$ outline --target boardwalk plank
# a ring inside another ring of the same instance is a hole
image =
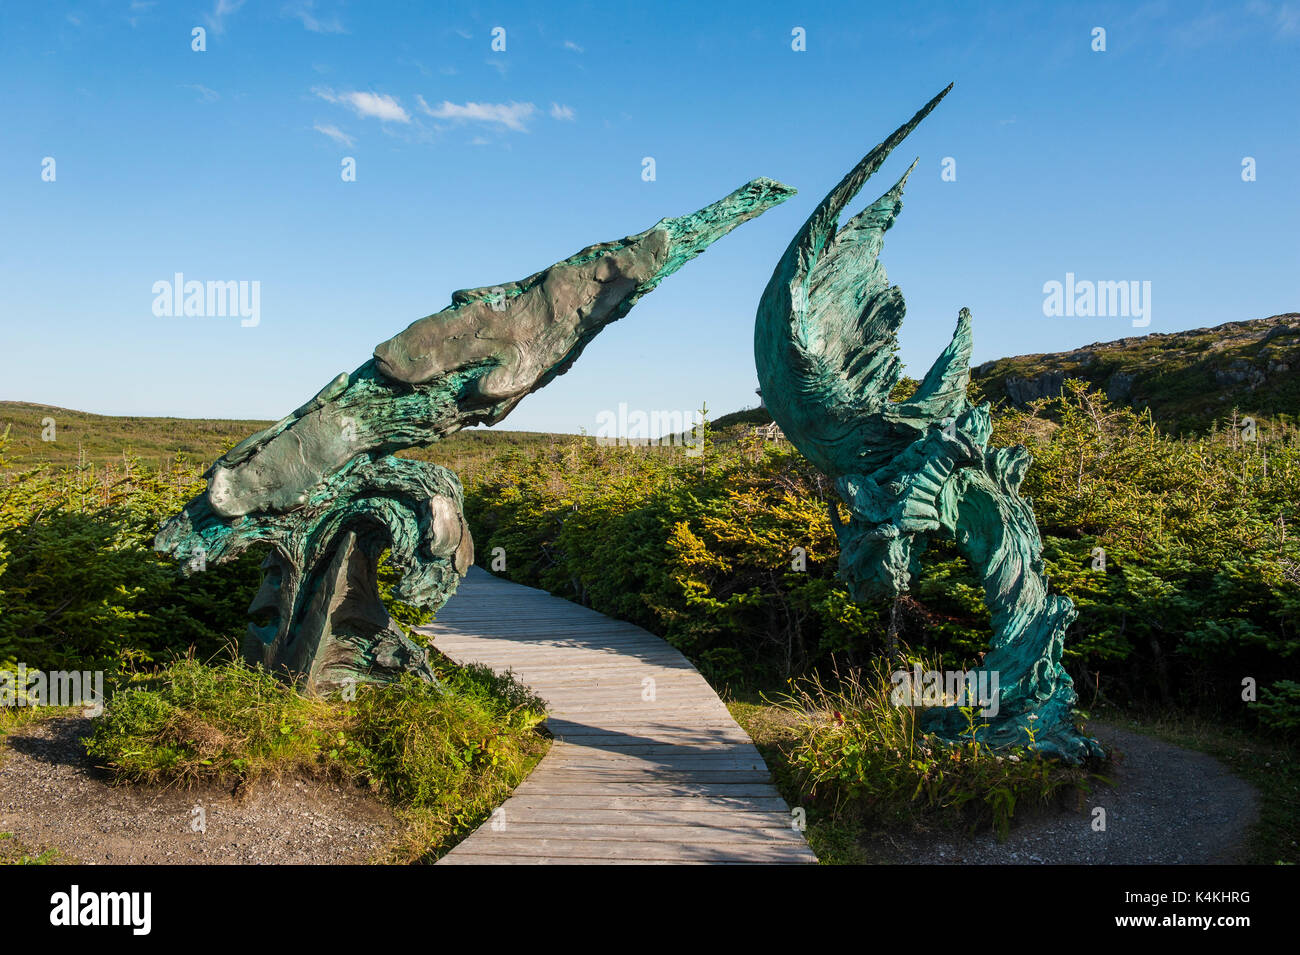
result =
[[[438,649],[459,662],[480,662],[500,672],[511,670],[548,703],[547,727],[557,738],[549,753],[498,812],[441,860],[442,864],[534,864],[807,863],[817,861],[793,824],[790,809],[774,786],[760,754],[705,680],[678,651],[650,633],[537,590],[510,583],[474,568],[428,631]],[[654,699],[643,698],[647,678],[654,681]]]
[[[616,841],[668,843],[688,843],[694,845],[731,844],[735,843],[752,844],[759,841],[803,844],[802,834],[788,826],[783,829],[753,826],[744,827],[711,823],[690,825],[674,824],[647,825],[635,823],[628,820],[590,821],[579,816],[562,822],[506,822],[500,831],[492,831],[486,838],[519,840]]]

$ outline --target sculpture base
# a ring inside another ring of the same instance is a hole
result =
[[[969,742],[973,739],[986,745],[996,752],[1020,748],[1076,765],[1103,760],[1107,754],[1099,742],[1079,731],[1074,722],[1074,692],[1070,690],[1027,712],[1000,712],[995,716],[985,718],[976,713],[973,726],[963,711],[955,707],[933,707],[919,710],[918,721],[921,730],[953,743]]]
[[[272,552],[262,564],[263,582],[248,611],[253,618],[243,641],[243,657],[311,692],[331,692],[361,682],[394,682],[409,673],[434,680],[426,651],[411,640],[391,617],[379,593],[378,564],[384,553],[400,576],[393,588],[394,599],[436,611],[452,594],[473,560],[473,542],[463,514],[463,492],[453,472],[429,463],[386,457],[374,460],[359,456],[291,512],[226,517],[215,512],[204,494],[196,498],[160,529],[155,546],[180,560],[186,573],[200,572],[258,544],[271,544]]]
[[[395,682],[407,672],[436,683],[426,650],[408,638],[384,606],[378,590],[378,561],[385,542],[376,534],[363,536],[351,530],[343,533],[331,557],[299,589],[303,597],[292,628],[281,628],[279,602],[286,578],[294,578],[298,572],[283,554],[275,550],[263,563],[263,584],[249,608],[250,616],[269,615],[271,619],[261,627],[255,622],[249,625],[243,647],[245,660],[289,679],[307,692],[328,693],[345,689],[359,682]]]

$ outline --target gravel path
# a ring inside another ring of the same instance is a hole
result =
[[[1042,812],[1019,820],[1002,843],[991,832],[972,837],[945,834],[901,837],[882,835],[867,849],[882,861],[940,864],[1216,864],[1239,862],[1249,827],[1258,817],[1257,792],[1211,757],[1115,726],[1093,723],[1089,727],[1100,741],[1117,749],[1116,769],[1109,773],[1117,788],[1098,787],[1084,798],[1084,810]],[[1105,831],[1093,831],[1094,808],[1105,809]]]
[[[227,789],[208,785],[188,789],[108,785],[103,774],[94,768],[78,742],[91,729],[88,718],[61,718],[33,724],[6,736],[0,760],[0,832],[6,832],[31,853],[55,849],[61,862],[124,864],[335,864],[364,863],[378,853],[400,828],[391,813],[375,798],[352,788],[312,780],[286,779],[261,783],[236,800]],[[195,807],[201,807],[206,831],[196,831],[200,818]]]
[[[227,790],[209,786],[188,789],[109,786],[81,750],[78,740],[90,729],[88,719],[64,718],[31,725],[7,737],[0,765],[0,828],[30,852],[57,849],[60,861],[93,863],[214,864],[279,863],[316,864],[363,863],[375,857],[401,828],[381,802],[355,789],[314,781],[289,779],[265,783],[237,800]],[[1210,757],[1117,727],[1092,724],[1095,735],[1118,750],[1116,789],[1095,788],[1081,811],[1052,811],[1021,818],[1003,843],[989,832],[975,837],[944,834],[878,834],[867,849],[874,861],[918,864],[1070,864],[1227,863],[1238,861],[1249,828],[1258,816],[1256,791]],[[1106,809],[1106,830],[1093,831],[1093,807]],[[205,809],[206,832],[192,831],[196,805]]]

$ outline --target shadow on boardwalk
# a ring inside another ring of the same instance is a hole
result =
[[[441,864],[488,863],[807,863],[816,862],[758,751],[705,680],[679,652],[651,633],[532,588],[503,581],[476,567],[430,629],[436,648],[458,662],[481,662],[499,671],[510,670],[549,703],[548,728],[557,738],[547,756],[493,817],[441,860]]]

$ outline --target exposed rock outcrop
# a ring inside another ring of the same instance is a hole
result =
[[[1126,338],[1059,353],[1017,356],[986,362],[973,369],[973,379],[992,400],[1004,399],[1013,406],[1023,408],[1038,399],[1059,396],[1065,379],[1080,379],[1103,391],[1112,402],[1150,409],[1157,421],[1179,430],[1203,428],[1233,408],[1255,417],[1300,416],[1300,313],[1292,312],[1255,320],[1231,322],[1212,327]]]

